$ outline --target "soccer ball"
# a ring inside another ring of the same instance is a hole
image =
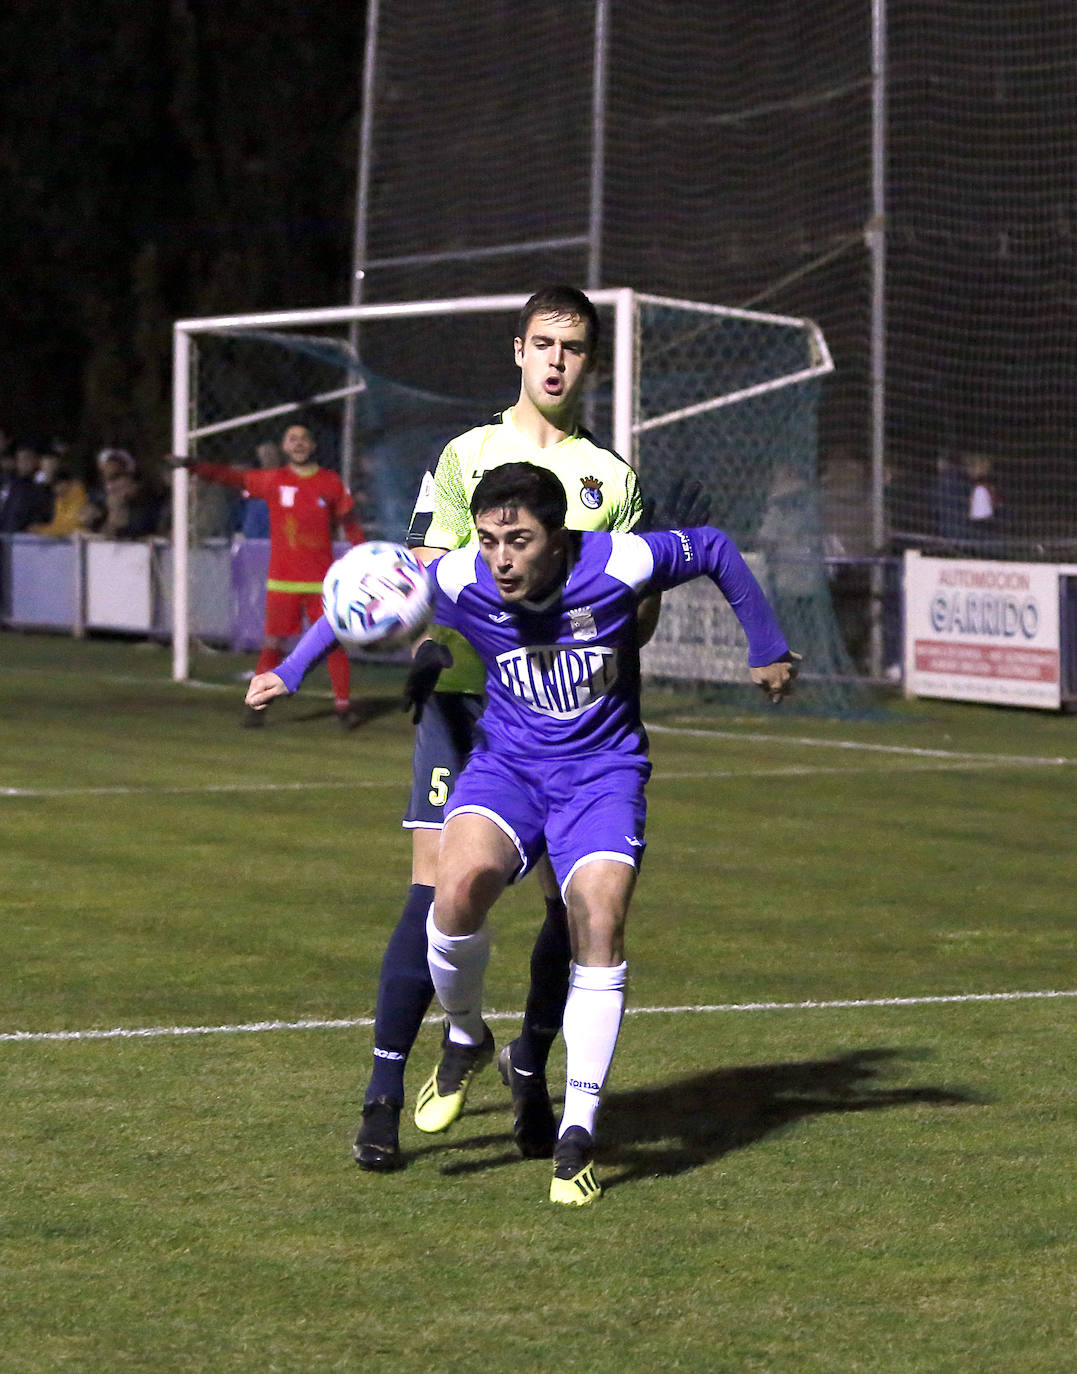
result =
[[[411,638],[425,627],[432,615],[433,593],[430,578],[414,555],[403,546],[387,541],[369,541],[354,546],[332,564],[324,578],[322,596],[323,611],[338,640],[347,647],[364,646]]]

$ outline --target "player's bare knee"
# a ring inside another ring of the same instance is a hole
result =
[[[580,963],[594,965],[615,965],[624,959],[624,915],[619,909],[587,898],[586,894],[573,894],[571,888],[567,905],[570,929],[572,933],[574,958]]]
[[[474,913],[465,908],[457,908],[449,902],[435,900],[433,914],[433,923],[437,930],[447,936],[457,937],[472,934],[481,927],[482,917],[476,918]]]
[[[446,934],[469,934],[478,929],[505,885],[504,875],[496,867],[481,863],[474,863],[462,867],[438,870],[435,900],[435,925]]]
[[[588,966],[602,966],[611,967],[623,962],[625,955],[623,932],[586,931],[577,932],[573,952],[574,961],[578,964]]]

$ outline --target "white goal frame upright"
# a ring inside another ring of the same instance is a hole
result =
[[[812,321],[691,301],[680,301],[638,292],[630,288],[606,288],[587,292],[594,305],[613,308],[614,322],[612,333],[611,439],[614,448],[635,467],[637,435],[709,410],[741,402],[763,393],[809,381],[833,371],[833,363],[823,335]],[[791,327],[808,333],[812,363],[804,369],[642,420],[638,416],[639,308],[641,304],[669,305],[700,313]],[[287,397],[268,409],[200,425],[192,408],[192,343],[199,334],[225,334],[239,331],[349,325],[405,317],[517,312],[529,299],[524,293],[270,312],[179,320],[174,324],[172,453],[187,458],[193,439],[274,416],[292,413],[311,403],[344,398],[363,389],[362,381],[316,397]],[[189,474],[183,467],[174,470],[172,505],[172,664],[174,681],[184,681],[189,677],[190,608],[188,579],[190,563]]]

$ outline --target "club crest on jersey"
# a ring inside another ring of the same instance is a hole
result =
[[[581,486],[580,497],[582,504],[590,510],[597,510],[601,508],[603,502],[602,489],[602,481],[594,477],[588,476],[581,479]]]
[[[575,640],[586,641],[597,637],[597,628],[591,607],[570,608],[568,612],[572,636]]]

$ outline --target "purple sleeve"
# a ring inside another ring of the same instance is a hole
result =
[[[656,591],[666,590],[701,576],[709,577],[730,604],[748,638],[750,667],[759,667],[775,662],[788,652],[788,646],[772,608],[757,580],[732,540],[720,530],[709,526],[658,532],[642,536],[652,550],[654,570],[650,585]]]
[[[308,628],[288,656],[274,670],[284,683],[290,693],[295,692],[309,669],[321,660],[337,643],[334,633],[324,614]]]

